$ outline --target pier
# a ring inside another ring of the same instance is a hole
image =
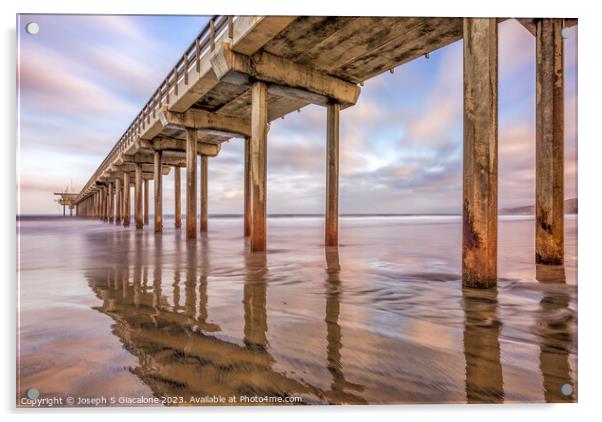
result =
[[[149,184],[152,179],[154,191],[154,232],[159,234],[163,231],[162,193],[164,176],[175,171],[175,227],[182,228],[181,168],[186,168],[185,199],[186,237],[193,240],[208,229],[208,165],[220,152],[222,143],[234,138],[244,143],[244,232],[252,252],[265,252],[267,248],[267,146],[270,123],[310,104],[323,106],[327,115],[324,247],[339,245],[339,153],[346,143],[339,138],[341,111],[356,104],[365,81],[459,40],[464,42],[464,112],[462,278],[465,287],[492,288],[497,282],[498,170],[498,24],[505,19],[493,18],[346,17],[213,16],[177,62],[78,194],[70,200],[78,217],[93,217],[108,223],[130,225],[133,189],[135,230],[142,230],[149,222]],[[538,264],[554,265],[563,264],[564,248],[563,228],[564,84],[562,29],[577,24],[576,19],[542,18],[519,18],[519,22],[536,38],[536,220],[535,259]]]

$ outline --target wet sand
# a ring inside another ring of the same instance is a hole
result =
[[[20,219],[20,231],[17,378],[17,406],[30,407],[21,401],[28,389],[37,388],[43,397],[159,399],[151,405],[173,404],[190,405],[190,397],[237,397],[235,404],[258,404],[240,401],[240,397],[293,398],[303,404],[574,402],[577,397],[577,217],[567,215],[565,267],[546,267],[534,265],[534,221],[528,217],[502,217],[499,226],[498,288],[494,290],[463,289],[460,282],[461,220],[456,216],[341,217],[340,248],[323,248],[323,219],[308,217],[269,218],[268,226],[268,254],[250,254],[243,238],[241,219],[209,218],[209,234],[192,242],[166,218],[163,234],[157,237],[149,226],[141,232],[92,220],[54,218]],[[569,383],[574,391],[566,397],[559,389]]]

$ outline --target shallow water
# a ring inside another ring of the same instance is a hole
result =
[[[29,406],[21,400],[29,388],[39,389],[41,398],[72,397],[77,405],[93,405],[84,399],[107,399],[99,405],[125,405],[124,399],[158,398],[153,404],[191,404],[191,397],[205,403],[215,399],[235,397],[233,404],[253,404],[244,400],[291,398],[305,404],[334,404],[500,402],[548,402],[577,401],[577,339],[576,216],[566,217],[566,262],[564,267],[534,266],[534,221],[527,217],[504,217],[499,224],[498,288],[493,290],[462,289],[460,278],[461,220],[456,216],[406,217],[342,217],[339,248],[324,248],[322,218],[269,218],[268,254],[250,254],[242,236],[242,223],[239,219],[211,218],[208,235],[191,242],[167,218],[163,235],[156,236],[150,226],[141,231],[84,219],[41,218],[20,220],[17,406]],[[573,392],[565,396],[560,391],[563,384],[571,384]]]

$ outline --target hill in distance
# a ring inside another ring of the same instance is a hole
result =
[[[504,215],[535,214],[535,208],[533,204],[528,206],[524,206],[511,208],[504,208],[500,210],[500,214]],[[564,201],[564,208],[565,214],[578,214],[578,198],[571,198]]]

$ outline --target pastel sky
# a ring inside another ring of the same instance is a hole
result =
[[[21,214],[56,214],[61,210],[51,194],[71,183],[76,191],[80,190],[166,74],[207,21],[205,16],[124,16],[22,15],[18,21],[19,51],[18,71],[20,112],[19,190]],[[341,213],[460,213],[462,192],[462,45],[460,41],[396,69],[394,74],[386,73],[365,83],[357,105],[341,113],[340,209]],[[533,204],[535,192],[535,38],[513,19],[499,25],[499,208]],[[325,192],[325,108],[309,106],[272,123],[268,139],[268,213],[323,213]],[[209,160],[209,213],[241,213],[243,208],[243,145],[239,139],[224,144],[219,156]],[[571,28],[565,46],[565,198],[575,197],[577,188],[577,28]],[[164,178],[164,212],[173,213],[173,173]],[[28,35],[24,26],[33,20],[40,25],[39,34]]]

